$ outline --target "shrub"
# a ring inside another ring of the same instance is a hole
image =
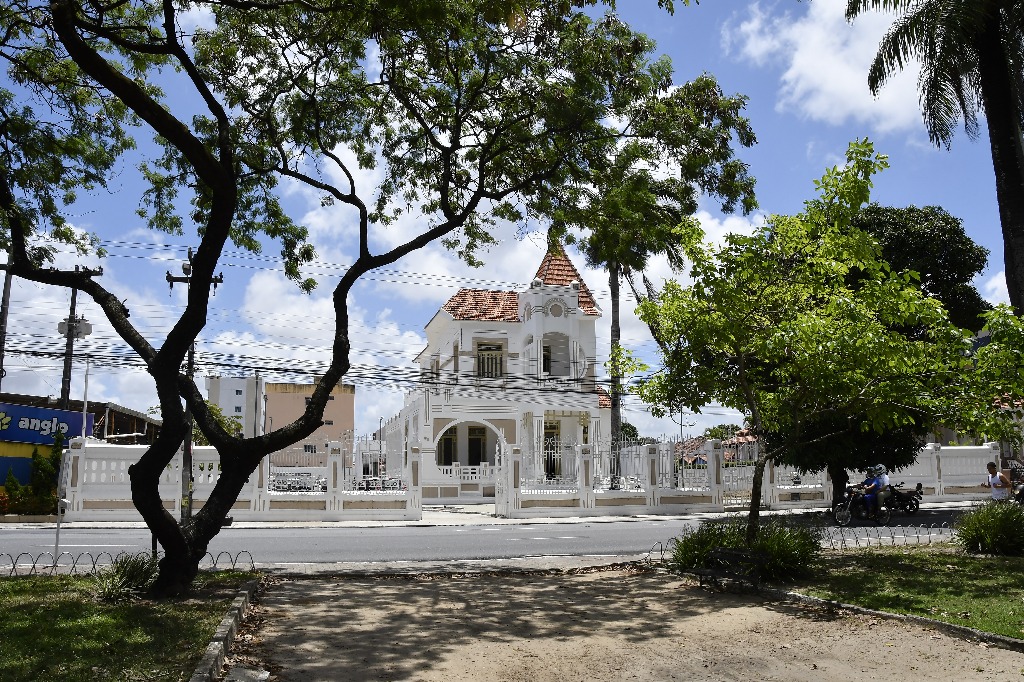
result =
[[[36,447],[32,453],[32,461],[29,487],[35,497],[42,497],[54,492],[59,460],[55,469],[52,453],[40,454]]]
[[[990,502],[962,515],[954,524],[955,542],[968,553],[977,554],[990,554],[1010,556],[1024,556],[1024,535],[1019,531],[1024,525],[1024,508],[1017,504],[1006,502]]]
[[[687,528],[680,537],[673,541],[672,554],[668,562],[670,569],[682,572],[705,566],[710,550],[715,547],[750,549],[763,553],[766,557],[763,579],[770,581],[781,581],[810,574],[814,565],[814,560],[820,551],[821,533],[820,528],[805,525],[791,525],[781,517],[772,517],[762,520],[757,538],[751,548],[746,545],[746,519],[735,519],[724,521],[704,522],[694,528]]]
[[[9,499],[6,493],[0,493],[0,515],[5,515],[11,512],[9,510],[10,508]]]
[[[95,575],[93,588],[96,598],[102,601],[117,602],[135,600],[151,586],[158,573],[158,562],[145,552],[137,554],[119,554],[112,562],[110,567],[100,571]]]
[[[51,493],[39,496],[23,494],[16,499],[10,498],[8,505],[8,513],[24,515],[51,515],[56,514],[57,503],[55,494]],[[22,493],[26,492],[23,488]]]
[[[16,504],[18,500],[22,497],[23,491],[23,487],[14,474],[12,466],[8,470],[4,484],[6,494],[12,504]]]
[[[705,566],[710,550],[716,547],[745,548],[745,526],[737,521],[727,522],[702,522],[699,526],[685,528],[680,537],[673,540],[671,557],[668,562],[671,569],[682,572]]]

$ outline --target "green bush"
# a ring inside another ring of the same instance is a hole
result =
[[[762,520],[757,538],[751,548],[746,545],[746,519],[705,522],[694,528],[687,528],[680,537],[673,541],[672,554],[668,562],[670,569],[681,572],[685,572],[706,565],[710,551],[715,547],[750,549],[763,553],[766,557],[763,579],[770,581],[782,581],[810,574],[821,546],[821,528],[804,525],[791,525],[781,517],[772,517]]]
[[[38,496],[26,494],[27,490],[23,488],[22,493],[17,499],[11,498],[8,503],[8,509],[7,513],[23,515],[51,515],[56,514],[57,501],[54,493]]]
[[[10,505],[9,503],[9,499],[6,493],[0,493],[0,515],[5,515],[11,512],[9,510]]]
[[[147,553],[138,554],[119,554],[112,562],[111,566],[98,572],[94,577],[93,591],[98,600],[110,602],[134,601],[151,586],[157,576],[159,563]]]
[[[53,492],[56,488],[57,470],[60,465],[59,458],[55,465],[52,453],[40,454],[38,448],[34,448],[32,454],[32,461],[29,487],[35,497],[43,497]]]
[[[23,487],[13,472],[13,467],[9,467],[4,484],[6,494],[12,505],[17,503],[18,500],[22,497],[23,491]]]
[[[698,526],[685,528],[681,536],[673,540],[671,556],[668,563],[672,570],[682,572],[705,566],[710,551],[715,547],[745,548],[745,526],[736,521],[727,522],[703,522]]]
[[[956,543],[968,553],[1013,556],[1024,556],[1024,535],[1020,532],[1024,525],[1024,507],[1010,502],[989,502],[961,516],[954,525]]]

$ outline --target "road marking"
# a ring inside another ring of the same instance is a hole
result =
[[[98,548],[111,547],[109,548],[122,547],[135,547],[140,545],[134,544],[116,544],[108,545],[86,544],[62,544],[59,546],[66,548],[70,547],[79,548],[85,547]],[[38,547],[49,547],[52,545],[38,545]]]

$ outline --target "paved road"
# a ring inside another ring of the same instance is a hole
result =
[[[685,521],[638,521],[638,522],[412,527],[339,528],[225,528],[211,543],[209,551],[215,556],[221,552],[235,554],[247,550],[257,563],[318,563],[392,561],[422,561],[500,559],[530,556],[632,555],[644,552],[680,534]],[[60,548],[72,554],[107,552],[111,553],[148,551],[151,546],[151,535],[142,528],[117,529],[62,529]],[[0,552],[15,555],[24,552],[34,556],[54,549],[54,528],[0,528]]]
[[[708,515],[617,520],[545,520],[534,522],[512,522],[488,518],[480,514],[436,515],[437,525],[409,524],[377,524],[372,527],[323,526],[303,527],[275,525],[241,524],[223,529],[208,548],[214,558],[224,552],[234,556],[247,551],[257,564],[323,564],[373,562],[430,562],[516,559],[526,557],[628,556],[659,550],[689,525],[695,525]],[[60,549],[73,555],[148,551],[152,545],[151,534],[143,527],[78,527],[74,524],[62,527]],[[17,556],[24,553],[34,557],[54,550],[55,529],[53,524],[14,526],[0,526],[0,555]],[[892,525],[950,525],[959,509],[923,509],[917,515],[894,517]],[[874,526],[854,526],[843,531],[863,536],[875,534]],[[893,532],[898,535],[903,532],[897,527]]]

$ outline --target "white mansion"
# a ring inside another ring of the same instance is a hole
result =
[[[425,500],[494,495],[494,467],[498,449],[520,449],[527,477],[552,480],[575,475],[575,446],[609,438],[610,400],[596,382],[596,325],[602,311],[561,246],[550,247],[529,286],[523,291],[463,289],[450,298],[426,325],[428,345],[417,357],[421,374],[421,386],[407,394],[402,413],[385,424],[387,470],[407,469],[410,454],[420,455]]]

